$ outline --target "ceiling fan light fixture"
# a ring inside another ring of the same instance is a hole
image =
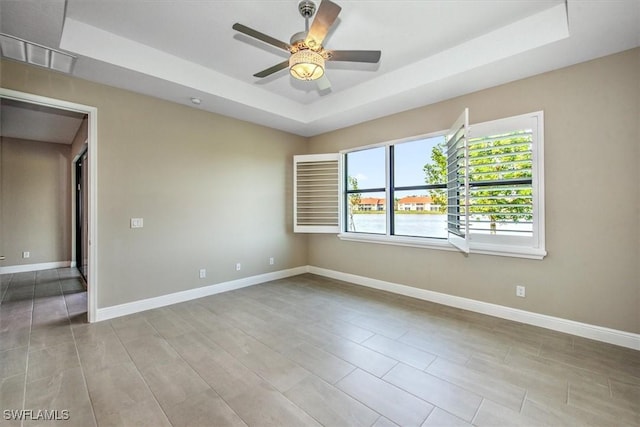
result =
[[[290,74],[297,79],[307,81],[315,80],[320,78],[324,75],[325,59],[321,54],[311,50],[305,49],[306,50],[301,50],[292,54],[289,60],[289,66]]]

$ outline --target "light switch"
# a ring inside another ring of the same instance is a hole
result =
[[[131,218],[130,223],[130,228],[143,228],[143,218]]]

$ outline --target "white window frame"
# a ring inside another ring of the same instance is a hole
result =
[[[469,126],[469,138],[476,136],[481,136],[505,127],[512,129],[522,123],[525,128],[533,127],[534,141],[532,148],[533,170],[532,184],[533,194],[533,237],[521,238],[509,236],[487,235],[471,233],[469,237],[469,253],[514,257],[541,260],[547,253],[545,248],[544,161],[544,115],[542,111],[530,113],[491,121]],[[340,197],[340,230],[338,237],[342,240],[360,242],[414,247],[454,251],[459,251],[445,239],[422,237],[414,237],[390,235],[390,228],[388,223],[386,234],[370,234],[345,231],[345,225],[342,220],[345,216],[344,205],[345,187],[343,166],[345,162],[341,160]],[[387,147],[387,153],[390,146],[416,140],[446,135],[447,131],[441,131],[423,135],[417,136],[340,151],[340,158],[345,159],[346,153],[383,146]],[[389,200],[389,179],[388,164],[385,169],[387,180],[387,200]],[[387,223],[391,216],[387,214]],[[531,126],[532,120],[535,126]]]

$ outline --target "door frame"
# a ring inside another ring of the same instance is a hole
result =
[[[44,106],[87,114],[88,118],[88,134],[87,141],[89,190],[88,227],[89,249],[87,283],[87,314],[89,323],[97,322],[98,280],[98,170],[98,154],[97,117],[98,109],[95,107],[13,90],[0,88],[0,98],[4,98]],[[75,256],[75,216],[72,212],[71,237],[72,260]],[[75,169],[72,164],[74,159],[70,159],[71,165],[71,184],[75,186]]]

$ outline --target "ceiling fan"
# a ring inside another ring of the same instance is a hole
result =
[[[298,6],[298,10],[305,20],[305,31],[294,34],[291,38],[289,44],[236,22],[232,27],[235,30],[276,47],[287,51],[291,54],[289,59],[255,74],[254,77],[263,78],[289,67],[290,74],[297,79],[307,81],[320,79],[325,73],[325,61],[339,61],[373,63],[379,62],[381,55],[381,51],[363,50],[331,50],[325,49],[322,43],[341,10],[340,6],[328,0],[322,0],[316,14],[316,4],[309,0],[302,0]],[[326,77],[318,81],[321,90],[331,87]],[[309,28],[309,20],[315,13],[315,18]]]

